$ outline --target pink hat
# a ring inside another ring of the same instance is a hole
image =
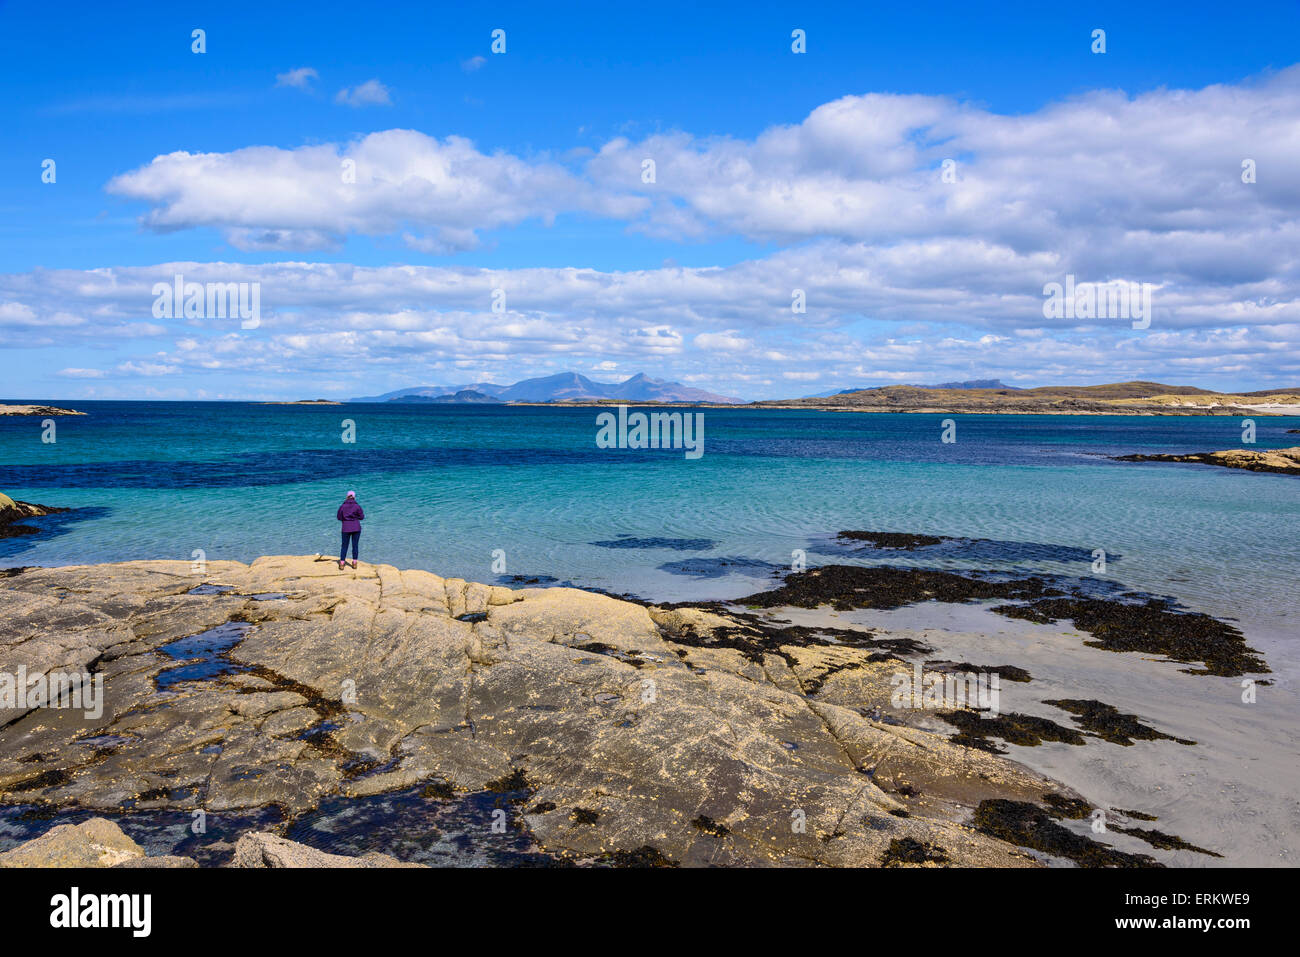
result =
[[[356,495],[355,491],[350,490],[347,493],[346,497],[350,499],[354,499]]]

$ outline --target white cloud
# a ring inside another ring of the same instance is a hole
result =
[[[674,133],[611,140],[592,156],[570,151],[563,159],[481,151],[462,137],[435,138],[409,129],[374,133],[354,143],[296,148],[251,147],[227,153],[171,153],[111,181],[109,190],[149,204],[145,223],[161,230],[206,226],[222,229],[236,249],[310,249],[335,246],[349,234],[399,235],[412,250],[437,255],[475,247],[478,231],[582,212],[624,221],[630,228],[673,240],[728,236],[787,245],[831,239],[877,247],[881,266],[960,283],[993,285],[1001,276],[980,277],[992,251],[1012,263],[1053,262],[1058,280],[1066,271],[1091,282],[1124,276],[1145,281],[1260,282],[1296,272],[1300,257],[1300,77],[1299,66],[1253,81],[1194,90],[1158,90],[1133,97],[1110,91],[1090,93],[1021,115],[1003,115],[947,97],[877,93],[844,97],[814,109],[801,123],[771,127],[751,140]],[[348,92],[344,99],[378,101],[383,85],[375,81]],[[1258,182],[1241,183],[1242,157],[1256,161]],[[356,184],[342,183],[340,163],[356,160]],[[656,162],[656,182],[641,183],[642,162]],[[945,159],[955,159],[954,182],[944,182]],[[909,258],[889,257],[889,249],[905,248]]]
[[[276,75],[276,87],[291,87],[305,90],[310,89],[313,81],[319,78],[318,72],[313,67],[300,67]]]
[[[431,254],[470,248],[477,243],[476,230],[515,225],[529,218],[550,222],[559,208],[580,208],[607,215],[629,215],[645,205],[643,200],[611,201],[597,195],[563,167],[544,158],[525,160],[506,153],[483,154],[466,138],[452,136],[439,140],[408,129],[370,134],[343,147],[328,145],[282,149],[257,145],[227,153],[173,152],[109,181],[110,193],[148,202],[152,207],[143,224],[162,231],[201,226],[219,228],[238,249],[318,249],[336,246],[349,234],[381,235],[401,232],[408,247]],[[355,172],[355,183],[344,182],[345,166]]]
[[[961,284],[928,284],[925,270],[892,272],[886,265],[900,259],[929,260],[928,244],[915,242],[885,251],[865,244],[822,242],[721,268],[672,267],[618,272],[568,268],[491,269],[401,266],[369,267],[324,263],[169,263],[145,267],[0,275],[0,315],[19,315],[23,324],[5,327],[7,347],[65,349],[103,341],[106,329],[130,328],[151,315],[152,285],[181,273],[191,282],[261,282],[262,325],[244,332],[234,320],[177,320],[160,324],[169,334],[103,366],[112,376],[172,374],[256,381],[276,376],[358,382],[353,395],[384,391],[373,384],[455,383],[481,377],[501,381],[568,369],[643,371],[733,394],[759,397],[799,394],[791,383],[818,381],[825,387],[997,377],[1020,382],[1092,382],[1142,378],[1215,387],[1225,379],[1260,388],[1300,385],[1300,291],[1293,284],[1171,285],[1160,293],[1151,329],[1137,332],[1120,320],[1044,321],[1040,280],[1052,263],[970,241],[954,241],[943,250],[972,276]],[[808,291],[808,313],[791,322],[788,291],[796,285]],[[94,314],[95,320],[47,332],[44,318]],[[508,289],[508,311],[492,312],[492,289]]]
[[[474,72],[482,68],[487,62],[485,57],[478,55],[462,61],[461,66],[466,73]]]
[[[370,79],[355,87],[341,89],[336,95],[334,102],[354,107],[377,105],[391,105],[390,90],[377,79]]]

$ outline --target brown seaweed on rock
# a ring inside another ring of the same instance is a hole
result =
[[[979,599],[1036,600],[1066,594],[1036,577],[1014,581],[989,581],[941,571],[884,566],[874,567],[829,565],[789,575],[780,587],[739,599],[737,603],[759,607],[792,606],[811,609],[827,603],[837,610],[870,609],[889,610],[929,600],[958,603]]]
[[[1134,743],[1133,739],[1146,740],[1171,740],[1186,745],[1195,745],[1194,741],[1178,738],[1161,732],[1141,723],[1136,716],[1120,712],[1117,708],[1096,700],[1070,699],[1053,699],[1042,702],[1075,714],[1078,724],[1086,730],[1112,743],[1129,746]]]
[[[1112,651],[1159,654],[1176,661],[1187,663],[1201,662],[1206,666],[1201,669],[1184,669],[1185,673],[1234,677],[1249,673],[1269,673],[1270,669],[1257,652],[1249,647],[1240,631],[1231,625],[1202,613],[1175,610],[1167,600],[1153,598],[1137,603],[1077,597],[1048,597],[1023,605],[1001,605],[992,610],[1008,617],[1043,623],[1071,620],[1077,628],[1094,636],[1084,644]]]
[[[1125,853],[1072,831],[1056,822],[1052,813],[1032,803],[1003,799],[989,799],[981,802],[976,810],[973,823],[977,831],[1013,844],[1071,860],[1084,867],[1164,867],[1148,855]]]

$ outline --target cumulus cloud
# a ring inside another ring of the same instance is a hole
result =
[[[336,247],[351,235],[399,237],[414,254],[439,255],[475,248],[484,232],[581,213],[675,241],[736,237],[765,244],[766,255],[724,266],[613,271],[580,268],[488,269],[396,266],[176,264],[128,269],[0,276],[0,328],[12,343],[40,346],[59,336],[101,339],[145,328],[148,285],[182,267],[188,278],[263,282],[263,324],[255,353],[238,329],[167,327],[175,340],[134,360],[183,369],[250,370],[269,375],[358,368],[418,379],[500,369],[502,378],[572,368],[630,368],[655,361],[674,377],[742,395],[787,395],[802,382],[839,386],[1000,376],[1012,383],[1136,378],[1300,385],[1300,66],[1238,84],[1144,93],[1092,92],[1013,117],[950,97],[874,93],[844,97],[748,139],[675,132],[610,140],[597,150],[527,156],[482,149],[463,137],[389,129],[345,143],[285,148],[258,145],[223,153],[171,152],[111,180],[109,191],[147,205],[143,224],[157,230],[214,227],[237,249],[297,251]],[[1125,320],[1044,319],[1043,287],[1073,274],[1079,282],[1129,281],[1152,284],[1154,313],[1149,330],[1133,330]],[[509,293],[504,316],[489,309],[496,287]],[[641,181],[646,158],[655,160],[654,183]],[[799,289],[807,310],[791,310]]]
[[[752,139],[698,137],[682,131],[608,141],[593,155],[572,151],[562,159],[482,152],[464,138],[390,129],[350,144],[297,148],[251,147],[227,153],[165,155],[110,182],[109,190],[150,205],[144,222],[160,230],[214,225],[241,249],[318,249],[352,233],[400,235],[411,249],[437,255],[473,247],[476,232],[580,211],[621,220],[630,228],[673,240],[735,236],[784,246],[825,238],[886,248],[904,242],[925,243],[936,259],[904,267],[949,270],[942,244],[963,241],[1020,257],[1051,256],[1066,270],[1099,282],[1125,272],[1153,282],[1182,278],[1261,281],[1293,266],[1300,254],[1300,70],[1299,66],[1247,82],[1188,90],[1158,90],[1132,97],[1117,91],[1092,92],[1021,115],[1004,115],[948,97],[873,93],[844,97],[816,108],[800,123],[771,127]],[[383,86],[375,81],[344,93],[348,102],[379,102]],[[338,164],[356,159],[356,183],[342,182]],[[655,162],[654,183],[641,182],[646,159]],[[1255,182],[1243,183],[1242,163],[1253,163]]]
[[[377,105],[391,105],[390,92],[386,86],[377,79],[370,79],[355,87],[350,88],[346,87],[341,89],[336,95],[335,102],[354,107],[359,107]]]
[[[322,145],[287,149],[259,146],[223,153],[173,152],[109,181],[109,192],[151,204],[143,223],[161,232],[203,225],[220,229],[236,249],[310,250],[336,246],[349,234],[379,235],[402,232],[408,246],[427,254],[473,248],[477,230],[515,225],[529,218],[552,222],[558,209],[581,209],[608,216],[632,215],[645,201],[594,196],[586,185],[562,166],[543,157],[527,160],[503,152],[484,154],[465,138],[453,136],[440,140],[412,130],[391,130],[368,135],[345,146]]]
[[[310,89],[313,81],[319,78],[318,72],[313,67],[300,67],[276,75],[276,87],[289,87],[301,89]]]
[[[889,249],[827,240],[724,267],[607,271],[572,268],[496,269],[404,266],[370,267],[323,263],[170,263],[147,267],[0,275],[0,329],[11,347],[68,347],[102,340],[108,328],[129,328],[151,317],[152,286],[182,273],[188,282],[260,282],[262,322],[258,330],[242,331],[237,320],[194,319],[163,322],[166,334],[140,354],[104,367],[110,373],[321,377],[357,384],[355,394],[383,391],[373,385],[453,384],[475,378],[502,381],[567,369],[645,371],[748,397],[800,395],[803,382],[824,388],[997,376],[1014,383],[1112,381],[1145,377],[1206,386],[1240,381],[1260,388],[1300,384],[1300,295],[1293,289],[1279,299],[1274,282],[1167,286],[1159,292],[1151,328],[1138,331],[1122,320],[1044,320],[1041,279],[1055,264],[1049,259],[956,239],[936,252],[920,241]],[[898,260],[947,260],[950,268],[934,283],[925,272],[890,268]],[[41,324],[48,316],[95,316],[52,334]],[[806,290],[807,313],[791,314],[791,288]],[[501,315],[492,310],[493,289],[506,290],[508,307]]]

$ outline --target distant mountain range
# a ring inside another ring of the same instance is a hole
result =
[[[432,396],[420,394],[414,394],[397,396],[386,401],[390,402],[413,403],[456,404],[504,404],[501,399],[470,389],[464,389],[451,394]]]
[[[913,388],[932,389],[959,390],[993,389],[998,390],[1018,390],[1019,387],[1006,385],[997,379],[975,379],[956,382],[950,382],[933,385],[920,385]],[[844,395],[872,388],[890,388],[886,386],[855,388],[839,390],[831,390],[804,397],[807,398],[826,398],[838,395]]]
[[[671,382],[651,378],[640,372],[619,383],[597,382],[575,372],[564,372],[549,376],[527,379],[508,385],[489,383],[475,383],[452,386],[426,386],[401,389],[375,396],[353,398],[351,402],[434,401],[450,403],[519,402],[548,402],[610,400],[739,404],[742,400]]]

